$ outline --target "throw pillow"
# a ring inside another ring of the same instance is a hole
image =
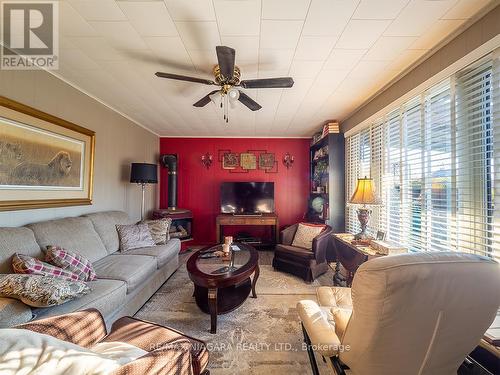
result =
[[[22,274],[28,274],[57,277],[70,280],[78,280],[78,275],[72,272],[42,261],[38,259],[25,255],[15,253],[12,258],[12,267],[15,273]]]
[[[299,247],[307,249],[312,250],[312,245],[313,239],[321,233],[325,227],[325,225],[320,224],[300,223],[299,224],[293,240],[292,246]]]
[[[162,245],[166,243],[170,239],[169,232],[172,221],[172,218],[164,218],[156,220],[149,220],[142,222],[148,225],[152,238],[156,245]]]
[[[92,264],[87,258],[75,252],[72,252],[61,247],[55,246],[47,246],[47,250],[45,254],[45,260],[49,263],[71,272],[77,275],[78,280],[87,281],[94,281],[97,277]]]
[[[105,354],[96,353],[92,350],[77,345],[48,335],[24,329],[17,329],[13,328],[0,330],[0,374],[5,375],[34,374],[67,375],[111,374],[122,365],[119,361]]]
[[[120,251],[124,252],[130,250],[138,248],[146,247],[155,246],[155,242],[153,240],[147,224],[142,224],[141,223],[134,225],[116,225],[119,237],[120,243]]]
[[[91,290],[84,282],[78,281],[71,281],[49,276],[12,274],[0,275],[0,297],[4,297],[15,298],[32,307],[48,307],[62,304],[71,300],[89,293]]]

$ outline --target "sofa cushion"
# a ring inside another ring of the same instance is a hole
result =
[[[157,268],[161,268],[163,266],[176,256],[178,256],[181,246],[180,239],[170,239],[166,244],[149,247],[140,248],[128,251],[127,251],[126,255],[145,255],[155,257],[157,262]]]
[[[109,255],[93,264],[98,278],[120,280],[126,282],[127,286],[127,293],[129,293],[142,284],[146,280],[153,275],[156,270],[157,266],[156,258],[149,256],[121,254],[114,255]]]
[[[116,228],[117,229],[120,242],[120,251],[125,252],[137,248],[154,246],[155,244],[152,237],[147,224],[134,224],[130,225],[117,225]]]
[[[90,219],[83,217],[71,217],[62,219],[41,222],[28,225],[29,228],[33,230],[36,239],[41,248],[46,249],[49,245],[58,246],[80,253],[92,262],[94,262],[104,257],[108,254],[104,245],[96,231]]]
[[[31,230],[25,227],[20,227],[16,228],[0,228],[0,273],[12,273],[11,262],[11,258],[13,254],[17,252],[36,257],[42,257],[43,254],[38,243],[36,242],[34,234]]]
[[[81,310],[92,308],[99,310],[102,315],[108,317],[115,311],[122,307],[126,300],[127,288],[125,282],[117,280],[99,279],[87,283],[92,291],[88,294],[64,304],[47,309],[33,309],[33,313],[37,319],[52,316],[59,315]]]
[[[134,223],[128,216],[127,213],[120,211],[106,211],[83,215],[91,220],[96,231],[99,235],[106,248],[107,252],[111,254],[119,250],[119,240],[116,225],[125,225]]]
[[[0,297],[0,328],[6,328],[11,327],[15,325],[26,323],[32,319],[33,315],[31,308],[27,305],[16,299]]]
[[[91,292],[89,288],[84,282],[61,279],[50,276],[11,274],[6,275],[0,275],[0,296],[14,298],[18,299],[28,305],[36,307],[47,307],[61,304]]]
[[[143,221],[143,223],[147,224],[152,237],[156,245],[163,245],[171,238],[169,233],[172,220],[171,218],[159,218],[161,219]]]
[[[42,374],[61,375],[70,374],[75,375],[98,374],[110,374],[121,366],[121,362],[77,345],[48,335],[24,329],[0,329],[0,373],[4,375],[27,374]]]

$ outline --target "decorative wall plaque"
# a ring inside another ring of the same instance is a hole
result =
[[[254,170],[257,168],[256,159],[256,155],[251,153],[241,153],[240,156],[240,165],[243,169],[250,170]]]
[[[224,153],[223,156],[222,161],[222,165],[223,169],[233,169],[237,168],[239,164],[238,159],[238,154],[236,153]]]
[[[259,169],[266,170],[272,169],[274,167],[275,161],[275,154],[273,153],[263,153],[259,155]]]

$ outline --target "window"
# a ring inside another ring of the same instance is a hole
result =
[[[382,207],[374,207],[370,224],[372,233],[378,230],[386,231],[388,239],[402,243],[413,251],[460,251],[480,254],[500,259],[500,66],[498,58],[489,58],[459,72],[443,82],[434,86],[385,115],[360,132],[346,138],[346,190],[349,198],[355,188],[357,178],[369,175],[373,178],[383,202]],[[354,206],[346,209],[348,231],[353,232],[359,230]]]

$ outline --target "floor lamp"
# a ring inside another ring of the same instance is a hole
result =
[[[157,164],[141,163],[132,163],[131,166],[130,182],[140,184],[142,189],[141,214],[141,221],[145,220],[144,219],[145,195],[145,188],[147,184],[154,184],[158,183],[157,172]]]

